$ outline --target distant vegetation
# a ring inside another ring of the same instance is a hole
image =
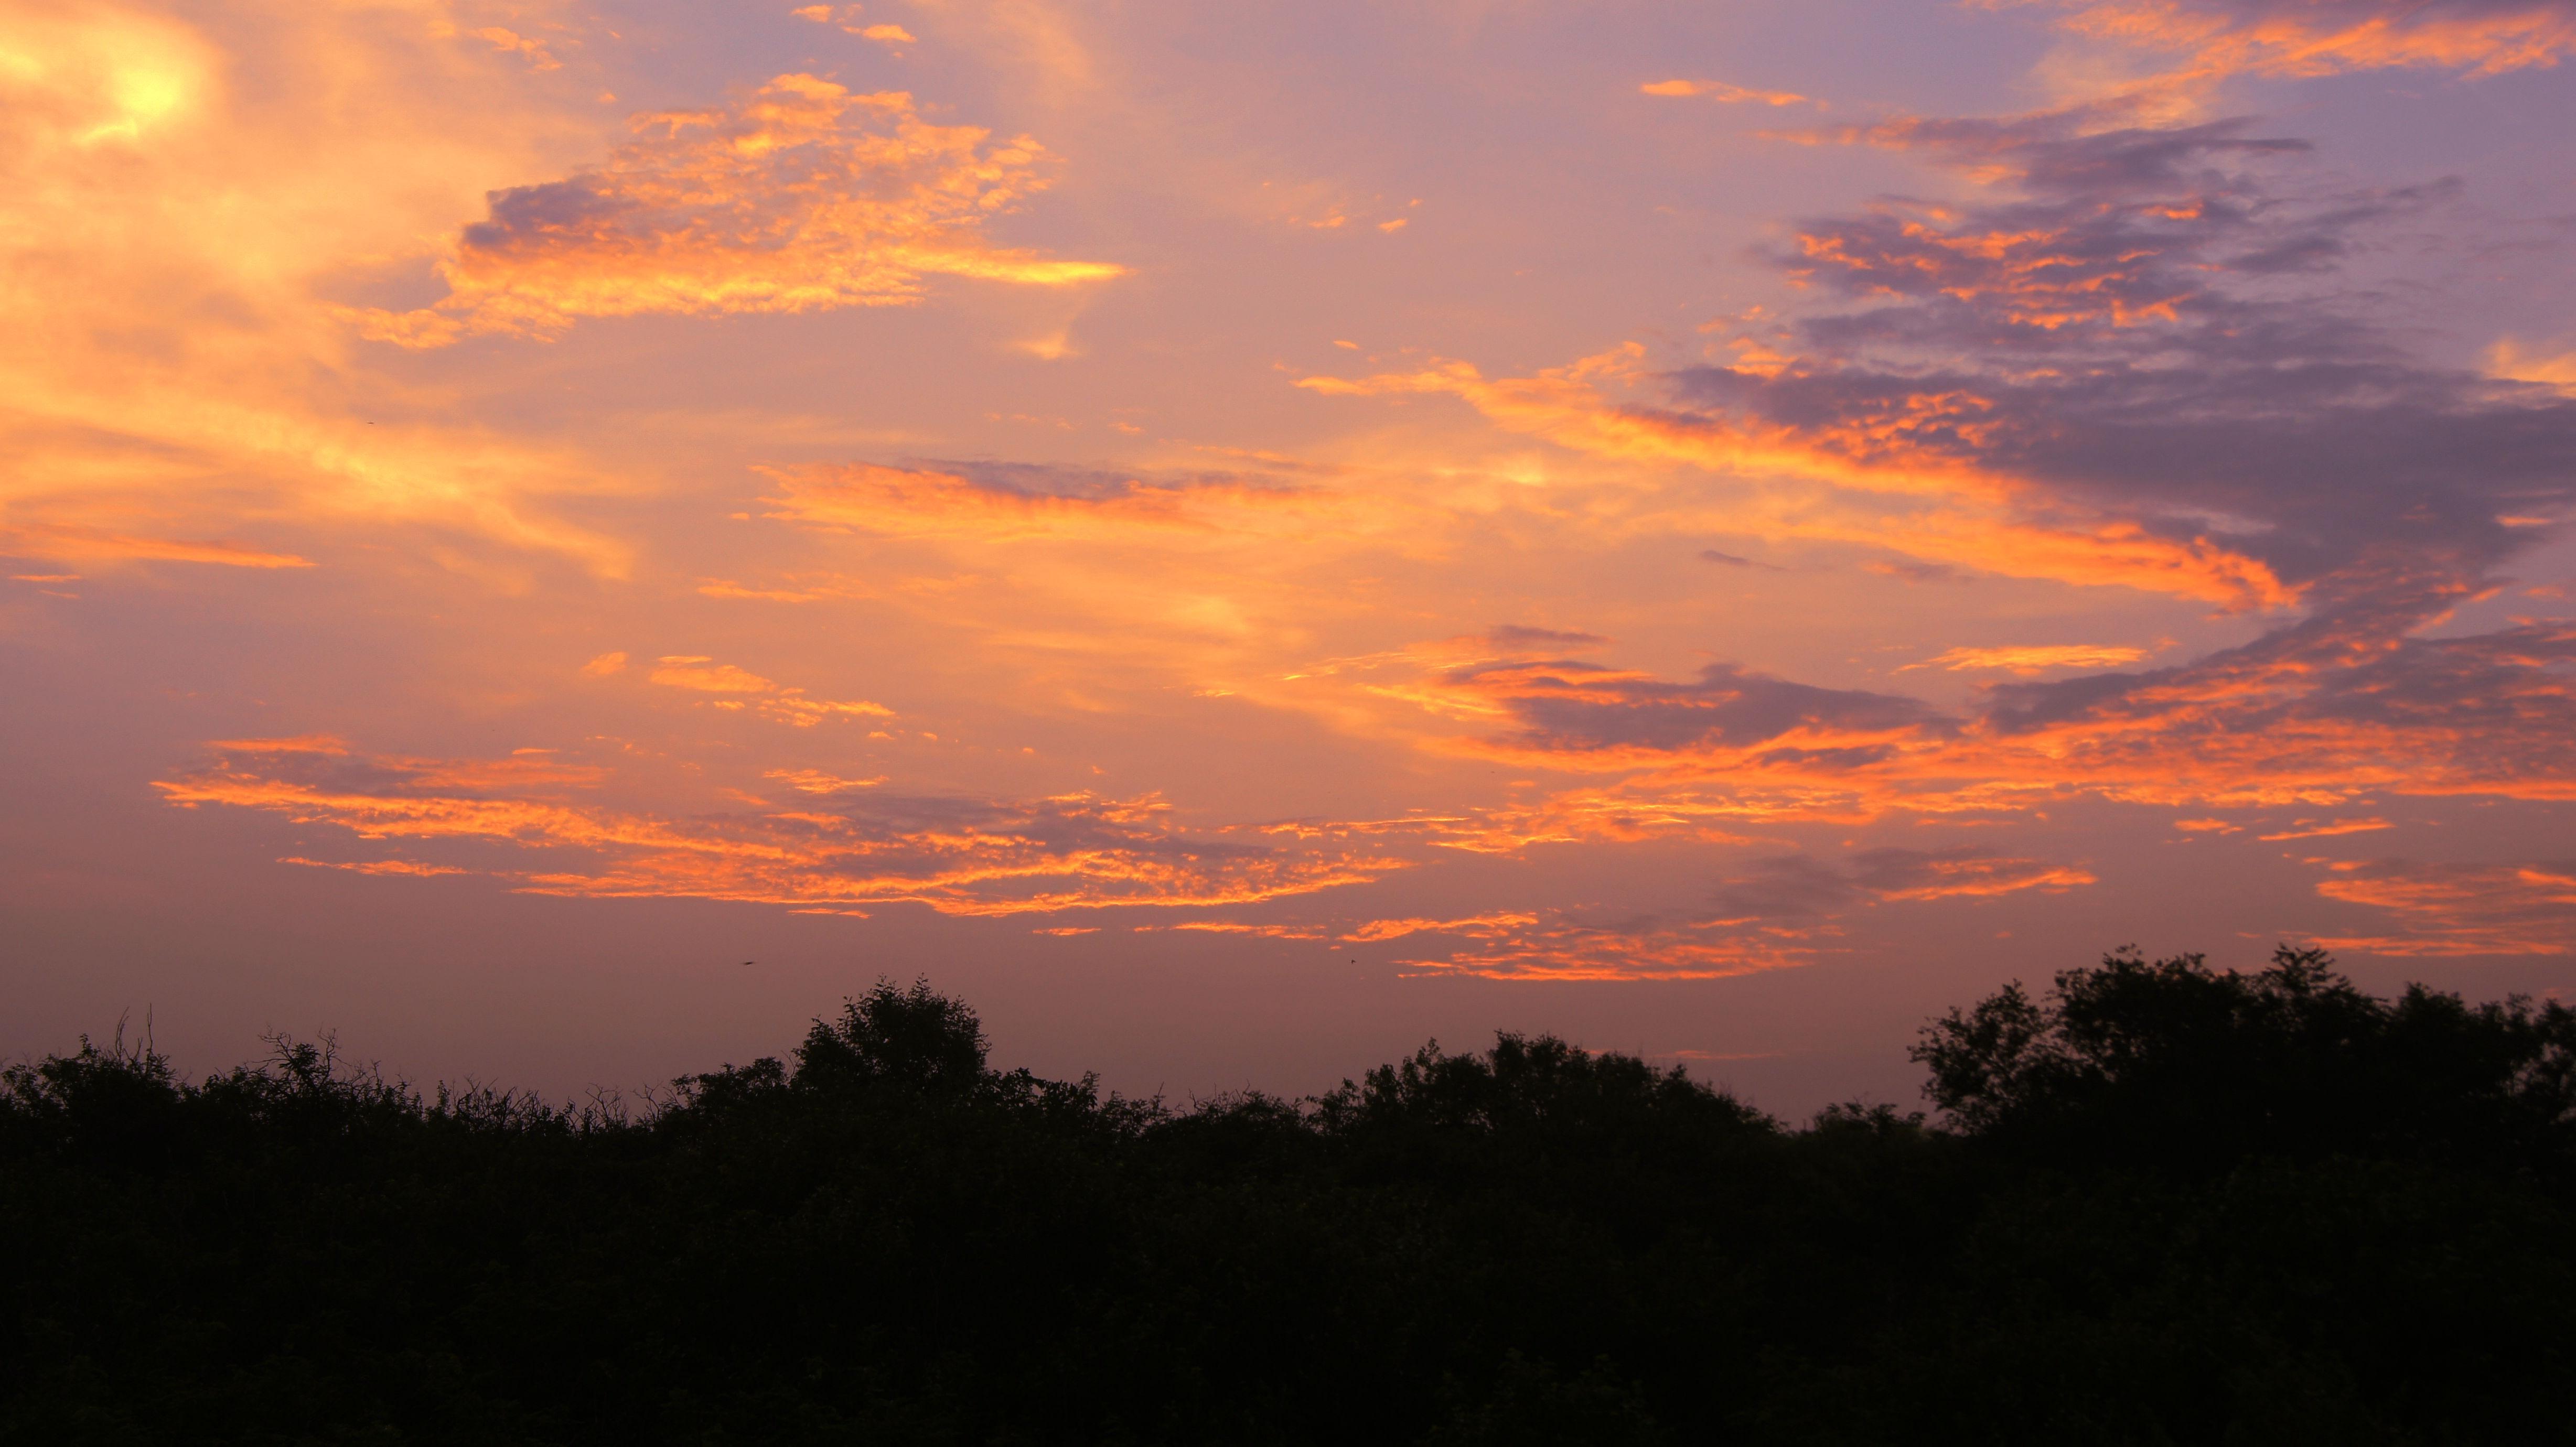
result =
[[[1938,1118],[1854,1104],[1794,1129],[1673,1069],[1510,1034],[1479,1055],[1423,1051],[1308,1102],[1244,1094],[1177,1109],[991,1067],[974,1012],[925,988],[880,984],[779,1059],[688,1077],[649,1111],[564,1108],[493,1090],[418,1092],[303,1043],[199,1084],[122,1042],[8,1070],[0,1109],[0,1443],[1123,1444],[2549,1443],[2576,1439],[2576,1023],[2565,1006],[2360,994],[2318,954],[2286,950],[2252,976],[2118,954],[2033,998],[2016,986],[1931,1025],[1916,1050]]]

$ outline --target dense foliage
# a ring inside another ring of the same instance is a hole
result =
[[[1795,1131],[1673,1069],[1511,1034],[1475,1056],[1426,1049],[1311,1102],[1237,1096],[1178,1109],[990,1068],[974,1013],[926,989],[881,985],[777,1059],[692,1077],[646,1112],[554,1107],[496,1091],[420,1093],[290,1041],[267,1063],[190,1084],[150,1050],[95,1046],[7,1071],[0,1121],[0,1441],[12,1443],[1913,1443],[2441,1443],[2570,1441],[2576,1363],[2576,1012],[2412,991],[2391,1002],[2359,993],[2316,954],[2285,950],[2255,976],[2118,954],[2034,1000],[2017,986],[1932,1025],[1918,1048],[1941,1119],[1844,1106]]]

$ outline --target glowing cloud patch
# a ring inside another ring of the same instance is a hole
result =
[[[1642,94],[1660,97],[1695,97],[1708,99],[1724,104],[1756,103],[1776,107],[1808,103],[1810,98],[1792,93],[1756,90],[1707,79],[1671,79],[1643,84],[1638,88]]]
[[[1379,879],[1405,862],[1331,847],[1260,847],[1201,837],[1173,826],[1157,798],[1118,800],[1080,793],[1033,801],[871,797],[866,805],[827,813],[819,805],[749,814],[668,818],[578,802],[563,787],[599,783],[602,770],[525,760],[432,760],[337,753],[250,740],[225,749],[209,767],[154,785],[180,808],[216,805],[270,812],[304,824],[344,827],[366,838],[432,839],[541,852],[536,868],[497,863],[472,872],[508,880],[520,892],[583,897],[696,897],[849,912],[856,905],[912,902],[949,915],[1002,916],[1124,906],[1223,907],[1251,904]]]
[[[2389,911],[2400,931],[2389,935],[2319,939],[2326,948],[2402,956],[2556,955],[2576,950],[2576,862],[2519,865],[2428,864],[2403,859],[2332,864],[2334,876],[2318,883],[2317,892],[2326,897]]]
[[[777,779],[802,792],[825,795],[856,789],[875,787],[886,782],[886,775],[867,778],[847,778],[814,769],[766,770],[764,777]]]
[[[2393,827],[2387,820],[2372,817],[2337,819],[2329,821],[2299,820],[2288,830],[2256,836],[2262,842],[2277,842],[2297,839],[2331,837],[2384,830]]]
[[[2086,870],[1968,850],[1876,849],[1853,855],[1846,869],[1800,854],[1766,859],[1719,886],[1714,917],[1678,921],[1662,919],[1607,924],[1586,922],[1565,914],[1500,913],[1453,921],[1388,920],[1345,935],[1353,941],[1421,932],[1465,934],[1470,941],[1445,954],[1400,961],[1414,971],[1527,981],[1659,980],[1720,978],[1806,964],[1841,933],[1837,918],[1859,908],[1945,899],[1981,899],[2032,889],[2054,892],[2097,882]]]
[[[1491,731],[1439,740],[1432,747],[1521,767],[1631,775],[1611,788],[1569,790],[1516,810],[1493,810],[1458,825],[1449,842],[1462,849],[1515,848],[1546,839],[1641,838],[1769,819],[1867,820],[1891,813],[2018,812],[2052,795],[2174,806],[2264,807],[2349,805],[2363,791],[2551,800],[2576,798],[2576,623],[2534,620],[2491,634],[2432,639],[2407,636],[2465,590],[2455,585],[2386,595],[2177,668],[1989,686],[1975,714],[1956,718],[1903,695],[1819,688],[1716,663],[1688,682],[1571,661],[1472,661],[1429,672],[1418,682],[1374,688]],[[2280,838],[2364,831],[2376,820],[2344,819],[2282,831]]]
[[[33,524],[14,526],[0,524],[0,551],[40,557],[182,562],[257,569],[309,568],[316,565],[301,556],[264,550],[247,544],[218,540],[193,540],[143,536],[69,525]]]
[[[1954,648],[1926,661],[1905,666],[1909,669],[1940,667],[1952,671],[1996,669],[2031,675],[2059,668],[2108,668],[2139,661],[2146,656],[2144,650],[2128,647],[2073,645],[2047,645],[1986,648]]]
[[[1440,955],[1398,960],[1407,971],[1427,975],[1460,975],[1518,982],[1583,982],[1720,979],[1810,964],[1819,948],[1804,931],[1780,930],[1753,936],[1725,927],[1656,924],[1598,925],[1562,920]]]
[[[276,861],[281,863],[374,875],[429,877],[467,874],[471,872],[460,867],[435,865],[400,859],[346,862],[325,861],[297,856],[282,856]]]
[[[804,689],[782,685],[738,667],[701,656],[663,656],[648,681],[661,686],[725,696],[713,701],[715,707],[741,709],[747,698],[763,716],[799,727],[811,727],[832,716],[891,717],[894,710],[869,701],[832,701],[807,698]]]
[[[804,524],[897,536],[956,536],[988,541],[1042,537],[1085,538],[1151,532],[1207,532],[1241,523],[1248,513],[1294,511],[1310,501],[1295,491],[1229,479],[1170,482],[1123,477],[1093,480],[1077,491],[1038,491],[937,470],[858,464],[763,469],[779,486],[776,517]]]
[[[1425,932],[1491,935],[1514,928],[1533,926],[1538,923],[1538,915],[1524,912],[1495,912],[1470,917],[1453,919],[1407,918],[1373,920],[1345,931],[1340,938],[1354,943],[1373,943]]]
[[[1895,549],[1942,566],[2197,597],[2235,608],[2281,606],[2296,598],[2268,566],[2215,539],[2162,535],[2131,520],[2048,504],[2044,488],[1957,445],[1994,435],[1993,404],[1963,389],[1889,397],[1887,387],[1874,389],[1866,413],[1814,423],[1773,421],[1737,408],[1687,411],[1620,398],[1618,391],[1689,378],[1648,377],[1641,347],[1631,344],[1526,378],[1486,378],[1472,363],[1444,361],[1418,372],[1357,378],[1307,377],[1295,385],[1330,396],[1446,395],[1458,397],[1506,430],[1532,434],[1576,451],[1630,461],[1687,465],[1740,476],[1801,479],[1848,491],[1927,499],[1935,505],[1840,513],[1820,508],[1770,527],[1772,534],[1866,542]]]
[[[883,43],[914,43],[915,37],[900,25],[889,23],[868,23],[863,19],[864,7],[857,4],[847,4],[837,7],[817,4],[796,9],[790,12],[795,17],[818,23],[832,25],[848,34]]]
[[[541,338],[558,334],[582,318],[652,314],[786,313],[917,302],[926,272],[1055,287],[1123,275],[1114,264],[1053,259],[988,243],[982,225],[1044,185],[1045,151],[1028,138],[992,145],[985,129],[926,123],[906,93],[859,94],[812,75],[779,76],[731,110],[650,114],[634,122],[641,135],[598,168],[558,181],[493,192],[487,220],[464,228],[440,269],[451,294],[422,311],[363,314],[366,336],[413,347],[435,347],[481,333]]]
[[[2492,345],[2486,357],[2486,369],[2489,375],[2506,380],[2534,383],[2551,387],[2576,397],[2576,349],[2554,354],[2529,352],[2515,339],[2505,338]]]
[[[2332,0],[2291,3],[2266,0],[2068,0],[2061,24],[2072,32],[2121,45],[2184,55],[2181,71],[2158,79],[2171,83],[2248,74],[2301,78],[2389,68],[2435,68],[2483,76],[2554,65],[2576,45],[2576,13],[2555,0],[2469,0],[2465,3],[2428,3],[2424,0]]]

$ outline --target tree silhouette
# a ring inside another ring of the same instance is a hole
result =
[[[816,1021],[796,1052],[795,1084],[799,1089],[828,1090],[884,1085],[935,1095],[959,1095],[985,1085],[988,1045],[976,1013],[965,1004],[933,993],[926,979],[917,979],[908,991],[881,979],[867,994],[848,1000],[838,1021]]]
[[[2576,1375],[2576,1171],[2568,1170],[2573,1020],[2564,1006],[2360,992],[2319,953],[2286,949],[2250,976],[2120,951],[2035,998],[2016,985],[1931,1024],[1917,1048],[1940,1119],[1852,1103],[1794,1129],[1675,1068],[1510,1032],[1477,1053],[1426,1047],[1306,1102],[1239,1094],[1176,1108],[993,1066],[976,1012],[928,987],[878,981],[779,1057],[691,1076],[642,1114],[482,1088],[416,1090],[319,1043],[277,1039],[268,1058],[193,1082],[125,1037],[0,1071],[0,1443],[889,1443],[1658,1444],[2563,1441]]]
[[[2457,996],[2411,986],[2392,1002],[2366,995],[2335,970],[2325,951],[2283,946],[2258,974],[2213,971],[2196,953],[2150,963],[2130,950],[2107,954],[2099,967],[2062,971],[2045,1001],[2033,1001],[2018,983],[1929,1027],[1911,1055],[1932,1071],[1928,1093],[1966,1132],[2051,1158],[2120,1160],[2212,1169],[2253,1155],[2425,1157],[2518,1170],[2564,1166],[2576,1141],[2576,1010],[2520,999],[2469,1007]]]

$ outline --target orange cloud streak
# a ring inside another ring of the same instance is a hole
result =
[[[188,540],[137,536],[69,525],[30,524],[14,526],[0,525],[0,553],[53,558],[78,558],[174,561],[263,569],[313,567],[313,562],[292,554],[268,552],[245,544],[212,540]]]
[[[338,755],[297,739],[272,749],[253,739],[226,750],[206,769],[155,784],[169,803],[186,808],[217,805],[275,813],[300,823],[343,827],[363,838],[412,838],[586,854],[594,861],[582,867],[483,868],[472,871],[509,880],[521,892],[587,897],[690,897],[823,908],[911,901],[952,916],[999,916],[1127,906],[1220,907],[1257,903],[1378,879],[1406,862],[1344,850],[1259,848],[1196,839],[1165,822],[1166,808],[1152,798],[1122,801],[1078,793],[1030,803],[914,802],[918,818],[788,811],[671,819],[576,803],[542,786],[598,783],[603,770],[524,759],[449,761]]]
[[[2318,939],[2327,948],[2404,956],[2558,955],[2576,950],[2576,864],[2519,865],[2429,864],[2398,860],[2333,864],[2336,876],[2320,882],[2316,891],[2325,897],[2390,911],[2404,932],[2388,935]]]
[[[956,536],[988,541],[1035,537],[1098,537],[1158,530],[1212,531],[1237,520],[1248,510],[1308,510],[1324,501],[1289,489],[1241,482],[1165,485],[1130,480],[1111,490],[1088,494],[1037,493],[983,484],[951,473],[859,463],[840,466],[760,469],[779,485],[779,495],[768,500],[782,510],[773,516],[805,524],[896,536]]]
[[[2076,4],[2060,23],[2074,33],[2140,48],[2186,53],[2183,77],[2214,79],[2241,74],[2301,78],[2388,68],[2454,69],[2474,77],[2554,65],[2576,45],[2576,18],[2562,4],[2540,3],[2486,8],[2484,13],[2459,13],[2467,8],[2418,3],[2249,5],[2241,7],[2181,0],[2096,0]]]
[[[1726,824],[1799,819],[1861,822],[1894,813],[2018,812],[2057,796],[2165,806],[2267,807],[2340,804],[2369,792],[2576,800],[2576,757],[2567,726],[2576,715],[2576,684],[2549,664],[2576,650],[2576,623],[2534,623],[2493,639],[2412,641],[2322,632],[2301,646],[2252,648],[2133,678],[2101,704],[2023,718],[2008,709],[1964,720],[1943,718],[1902,697],[1815,690],[1750,673],[1716,670],[1700,684],[1581,664],[1507,661],[1427,670],[1411,688],[1380,688],[1448,719],[1518,722],[1517,730],[1434,738],[1433,749],[1528,768],[1633,776],[1615,784],[1562,791],[1528,805],[1480,813],[1443,827],[1454,848],[1509,851],[1534,842],[1720,833]],[[2279,834],[2278,839],[2363,831],[2379,821],[2349,818]],[[2410,655],[2422,680],[2365,672]]]
[[[1341,938],[1351,942],[1373,943],[1425,932],[1491,934],[1511,928],[1532,926],[1538,922],[1538,915],[1524,912],[1496,912],[1458,919],[1408,918],[1373,920],[1343,932]]]
[[[648,680],[654,684],[697,692],[749,696],[748,701],[765,717],[799,727],[812,727],[831,717],[892,717],[894,710],[870,701],[834,701],[806,698],[802,688],[783,686],[757,674],[701,656],[663,656]],[[737,709],[746,706],[744,698],[724,697],[712,701],[715,708]]]
[[[1719,979],[1810,964],[1819,947],[1808,942],[1805,932],[1784,930],[1758,936],[1694,927],[1612,928],[1559,922],[1492,943],[1465,948],[1444,956],[1398,960],[1410,972],[1427,975],[1459,975],[1518,982],[1586,982]]]
[[[1865,542],[1980,571],[2090,585],[2110,584],[2203,599],[2232,608],[2285,606],[2297,597],[2266,565],[2204,538],[2174,540],[2115,517],[2072,526],[2015,515],[2016,505],[2065,510],[2034,483],[1933,450],[1923,438],[1971,433],[1983,400],[1959,393],[1908,397],[1897,409],[1819,430],[1751,419],[1709,417],[1613,403],[1603,387],[1643,376],[1644,348],[1633,343],[1527,378],[1488,379],[1467,362],[1440,362],[1423,371],[1348,379],[1308,376],[1296,385],[1328,395],[1370,396],[1432,394],[1456,396],[1506,430],[1532,434],[1577,451],[1627,461],[1683,464],[1723,472],[1805,479],[1848,490],[1919,497],[1944,505],[1927,512],[1782,517],[1756,524],[1773,535]]]
[[[1954,648],[1921,663],[1906,665],[1906,670],[1937,667],[1953,671],[2000,669],[2028,676],[2058,668],[2110,668],[2144,659],[2146,651],[2131,647],[2078,645],[2040,645],[1987,648]]]
[[[1659,97],[1697,97],[1710,99],[1723,104],[1758,103],[1776,107],[1806,103],[1810,98],[1793,93],[1757,90],[1712,80],[1671,79],[1643,84],[1638,88],[1642,94]]]

